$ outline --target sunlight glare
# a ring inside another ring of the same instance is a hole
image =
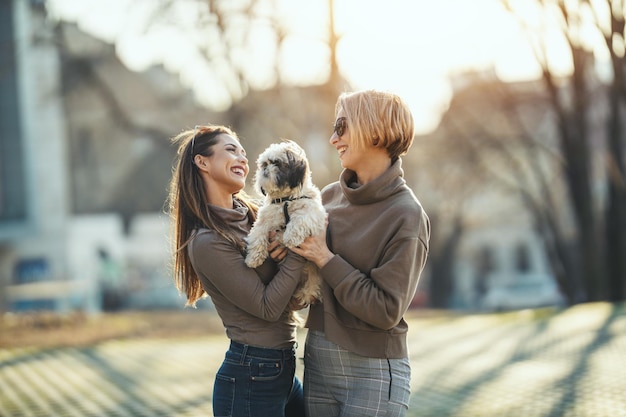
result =
[[[452,94],[450,78],[464,71],[492,72],[505,81],[529,80],[540,77],[540,70],[525,32],[519,28],[518,19],[507,12],[499,0],[412,0],[389,0],[383,3],[377,0],[335,0],[335,29],[338,36],[337,57],[339,68],[354,89],[377,88],[398,93],[410,103],[414,112],[418,131],[428,131],[435,127]],[[133,2],[129,0],[90,1],[88,6],[83,0],[49,0],[55,15],[78,22],[81,29],[116,45],[116,50],[121,60],[133,70],[140,71],[159,63],[180,76],[185,85],[192,86],[202,103],[223,109],[230,104],[229,84],[235,81],[209,79],[228,71],[225,63],[217,59],[208,64],[199,51],[207,46],[207,40],[214,38],[209,25],[197,27],[194,18],[201,3],[190,2],[170,3],[169,15],[163,16],[146,31],[151,14],[160,2]],[[238,37],[248,29],[252,30],[251,43],[238,50],[231,50],[220,42],[208,43],[223,55],[234,56],[255,89],[271,86],[279,70],[282,82],[292,85],[322,84],[328,74],[328,1],[300,2],[277,0],[277,16],[267,16],[280,25],[287,36],[278,51],[271,30],[262,23],[232,33]],[[551,68],[561,74],[571,71],[571,56],[552,21],[546,30],[545,16],[527,0],[510,0],[515,13],[531,27],[531,34],[536,37],[541,33],[546,43]],[[278,57],[276,68],[273,60],[267,56]],[[262,8],[257,11],[262,14],[271,11]]]
[[[321,84],[326,80],[329,74],[329,55],[327,42],[329,29],[328,24],[328,5],[326,1],[310,2],[296,2],[289,0],[282,0],[279,4],[280,21],[285,30],[289,34],[283,43],[279,62],[282,80],[285,84],[294,85]]]
[[[396,91],[413,105],[418,130],[429,131],[435,126],[452,93],[449,83],[449,76],[464,71],[481,71],[493,69],[500,78],[506,81],[537,78],[540,74],[540,69],[535,60],[530,47],[518,29],[513,17],[495,0],[448,0],[436,2],[417,0],[410,3],[398,0],[386,2],[384,7],[374,0],[337,0],[336,5],[336,29],[341,38],[337,53],[340,67],[356,88],[380,88]]]
[[[283,82],[289,85],[299,85],[322,84],[327,80],[329,73],[329,68],[327,64],[329,58],[329,54],[327,45],[320,41],[314,41],[300,40],[290,37],[284,41],[282,49],[280,53],[280,59],[279,63]]]

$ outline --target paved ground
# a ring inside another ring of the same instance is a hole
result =
[[[442,316],[412,318],[410,335],[413,382],[409,417],[626,417],[626,308],[622,306],[600,303],[570,308],[546,319],[537,319],[538,313],[528,312],[502,315]],[[211,393],[214,373],[226,347],[224,337],[196,337],[176,340],[142,339],[108,341],[91,347],[46,349],[26,348],[0,350],[0,416],[211,416]]]

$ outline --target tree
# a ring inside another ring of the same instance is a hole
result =
[[[193,48],[198,59],[195,65],[207,74],[207,79],[214,79],[216,93],[227,96],[229,103],[224,109],[241,100],[252,90],[265,90],[286,85],[281,69],[281,58],[287,51],[287,44],[293,35],[293,28],[283,12],[284,5],[276,0],[246,0],[234,2],[227,0],[193,0],[186,2],[164,0],[156,3],[151,18],[145,20],[145,32],[154,31],[165,28],[172,28],[180,33],[184,33],[188,43],[187,47]],[[328,45],[328,72],[323,87],[327,87],[334,101],[344,81],[340,74],[336,56],[337,45],[340,39],[334,29],[334,0],[327,0],[328,22],[319,22],[329,28],[324,38],[317,41]]]
[[[537,236],[541,238],[551,270],[563,294],[570,303],[582,301],[579,269],[575,262],[570,242],[572,216],[565,193],[565,185],[558,174],[562,159],[558,155],[558,145],[553,137],[551,120],[546,115],[549,104],[538,82],[527,82],[508,84],[497,80],[494,73],[470,77],[467,86],[457,91],[431,142],[439,142],[440,153],[429,158],[438,164],[431,171],[442,176],[434,181],[440,188],[451,182],[450,170],[446,166],[453,165],[458,173],[455,186],[447,188],[445,199],[456,202],[457,207],[463,207],[462,202],[473,199],[489,190],[495,190],[498,195],[519,202],[508,209],[503,204],[505,223],[510,223],[513,216],[519,216],[519,206],[529,214],[530,222]],[[460,209],[458,214],[464,222],[469,222],[468,215]],[[462,228],[443,240],[454,238]],[[492,223],[498,219],[490,217]],[[502,198],[496,204],[502,205]]]
[[[581,263],[586,292],[585,299],[590,301],[603,299],[622,300],[626,298],[626,208],[626,180],[623,118],[626,99],[624,80],[624,2],[620,0],[595,1],[535,0],[536,16],[541,16],[541,20],[532,21],[519,11],[520,3],[510,0],[501,0],[509,11],[517,16],[527,32],[542,70],[542,78],[558,128],[559,149],[563,162],[562,167],[577,225],[576,250]],[[572,73],[565,77],[558,77],[551,68],[544,35],[550,22],[556,22],[571,54]],[[603,45],[590,43],[584,35],[591,29],[602,35],[605,50],[610,57],[612,73],[610,82],[602,87],[593,72],[596,61],[592,50]],[[589,126],[596,117],[605,117],[606,138],[601,147]],[[609,111],[604,115],[599,115],[594,105],[594,94],[605,94]],[[594,173],[593,156],[597,154],[599,148],[604,155],[600,176]],[[601,180],[605,182],[606,196],[596,191]]]

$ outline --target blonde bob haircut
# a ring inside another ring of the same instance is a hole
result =
[[[414,133],[414,119],[408,106],[397,94],[375,90],[361,90],[363,91],[341,93],[334,108],[336,116],[342,109],[354,145],[358,148],[370,146],[385,148],[393,163],[407,153],[413,143]]]

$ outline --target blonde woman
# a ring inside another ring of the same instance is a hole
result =
[[[395,94],[372,90],[341,94],[336,104],[336,117],[329,143],[336,148],[343,170],[338,181],[327,186],[322,191],[323,204],[328,213],[328,224],[326,232],[308,239],[294,251],[318,265],[323,281],[322,295],[323,303],[311,306],[306,325],[308,331],[305,348],[304,391],[306,412],[308,417],[406,416],[410,394],[410,370],[407,342],[408,325],[403,318],[415,293],[428,254],[430,231],[430,222],[419,201],[404,181],[401,157],[410,149],[414,134],[413,118],[407,104]]]

